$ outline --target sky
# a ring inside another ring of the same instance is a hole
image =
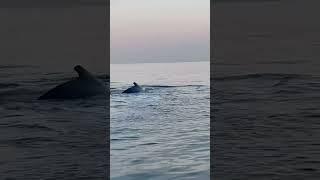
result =
[[[100,72],[108,71],[109,60],[106,56],[106,37],[108,32],[105,25],[108,20],[105,16],[106,12],[106,7],[99,4],[94,5],[92,3],[106,0],[92,0],[91,4],[84,3],[90,0],[81,1],[81,3],[72,3],[79,0],[66,0],[65,4],[62,0],[55,1],[51,0],[44,0],[47,2],[53,2],[47,4],[43,3],[38,5],[33,8],[32,4],[21,4],[16,6],[13,3],[7,4],[0,2],[0,7],[8,7],[6,8],[1,8],[0,15],[0,21],[2,24],[2,28],[0,28],[0,65],[9,65],[13,64],[24,65],[30,65],[48,69],[57,72],[63,71],[67,72],[69,71],[74,72],[73,67],[79,64],[91,71]],[[39,0],[29,0],[32,2],[41,1]],[[74,8],[66,8],[64,7],[75,6]],[[19,2],[22,0],[13,0]]]
[[[210,37],[210,0],[111,0],[110,12],[111,16],[110,23],[110,28],[111,63],[142,63],[192,61],[209,61]]]

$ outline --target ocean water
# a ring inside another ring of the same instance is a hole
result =
[[[163,63],[129,64],[111,64],[111,79],[110,112],[111,120],[110,124],[111,128],[111,180],[143,180],[147,179],[158,180],[164,180],[209,179],[210,170],[210,141],[209,137],[210,107],[209,62],[186,62],[184,63]],[[122,94],[122,91],[131,86],[133,82],[136,82],[144,88],[144,92],[133,94]]]
[[[56,72],[49,69],[45,69],[35,66],[24,66],[2,65],[0,69],[0,130],[1,134],[0,139],[0,169],[1,179],[102,179],[106,177],[107,163],[107,156],[106,152],[107,146],[106,140],[107,124],[106,105],[107,97],[103,95],[85,99],[57,101],[37,100],[40,95],[59,84],[77,76],[71,67],[69,71]],[[107,81],[102,73],[97,73],[102,81]]]
[[[249,72],[248,65],[216,65],[216,69],[232,71],[233,68],[239,69],[248,69],[238,75],[230,75],[226,74],[217,76],[213,79],[214,83],[214,101],[212,102],[214,121],[213,125],[215,130],[213,134],[214,151],[213,155],[214,173],[216,178],[220,177],[230,179],[237,177],[240,179],[249,179],[253,178],[258,179],[264,178],[271,179],[307,179],[319,177],[320,158],[319,149],[320,151],[319,136],[320,123],[319,121],[320,113],[319,109],[320,103],[320,78],[319,74],[311,71],[307,72],[303,72],[299,67],[305,67],[319,66],[318,62],[303,62],[297,61],[297,64],[287,64],[285,61],[276,63],[272,62],[262,65],[265,67],[264,71],[258,70]],[[276,68],[280,66],[286,66],[291,67],[291,70],[284,72],[277,72]],[[293,59],[290,63],[294,63]]]
[[[318,6],[320,1],[311,0],[307,1],[297,0],[295,1],[275,1],[271,3],[226,3],[216,4],[215,19],[215,42],[212,66],[212,102],[213,116],[212,121],[214,150],[212,156],[212,168],[215,179],[319,179],[320,175],[320,126],[319,115],[320,97],[319,93],[320,89],[320,45],[319,21],[315,18],[319,16]]]

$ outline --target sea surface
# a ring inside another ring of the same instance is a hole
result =
[[[204,180],[209,179],[210,170],[210,141],[209,137],[210,111],[210,88],[209,81],[210,79],[209,62],[186,62],[182,63],[157,63],[135,64],[111,64],[111,85],[110,106],[111,120],[110,124],[111,128],[111,180],[174,180],[199,179]],[[133,82],[136,82],[144,88],[143,92],[135,94],[121,94],[124,90],[131,86]]]
[[[230,75],[226,74],[213,78],[214,83],[213,87],[214,95],[214,99],[212,103],[213,113],[213,142],[214,146],[213,161],[213,173],[217,178],[222,177],[228,179],[232,179],[237,176],[240,179],[283,179],[312,179],[320,176],[320,153],[319,155],[320,145],[319,140],[320,124],[319,120],[320,116],[320,98],[319,94],[320,88],[320,78],[319,73],[305,72],[276,72],[276,67],[285,65],[292,68],[306,67],[300,62],[294,65],[279,61],[278,63],[271,62],[263,65],[264,67],[269,66],[270,69],[259,70],[250,72],[247,65],[216,65],[216,69],[232,70],[232,68],[243,69],[248,69],[243,72],[236,75]],[[310,65],[319,67],[319,63],[303,62]]]
[[[214,52],[211,66],[212,70],[212,112],[213,139],[212,168],[215,179],[319,179],[320,175],[320,108],[320,60],[320,44],[319,22],[315,17],[319,17],[319,1],[312,0],[308,1],[297,0],[289,1],[278,1],[259,3],[246,2],[242,1],[216,4],[214,24]]]
[[[47,100],[37,100],[37,98],[48,90],[63,82],[67,81],[77,76],[76,72],[71,67],[69,71],[52,71],[35,66],[11,65],[0,65],[0,130],[1,134],[0,139],[0,171],[1,179],[68,179],[102,179],[106,177],[107,167],[107,144],[106,140],[108,117],[106,109],[108,101],[106,96],[98,96],[84,99],[72,100],[51,101]],[[107,83],[106,76],[101,73],[97,73],[99,78]]]

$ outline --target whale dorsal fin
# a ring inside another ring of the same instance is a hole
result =
[[[74,69],[78,74],[80,79],[90,79],[94,77],[90,74],[92,73],[90,73],[80,65],[78,65],[74,67]]]

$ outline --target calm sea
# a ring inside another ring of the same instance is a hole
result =
[[[111,111],[111,177],[114,180],[143,180],[147,179],[158,180],[165,180],[172,179],[176,180],[197,179],[205,180],[209,178],[210,156],[209,126],[210,116],[210,92],[209,79],[210,75],[209,66],[209,62],[187,62],[183,63],[160,63],[138,64],[111,64]],[[134,81],[142,86],[145,91],[137,94],[122,94],[121,92],[132,85]]]
[[[213,171],[215,179],[320,179],[320,145],[319,141],[320,135],[320,93],[320,45],[319,21],[315,17],[319,17],[319,1],[312,0],[308,1],[299,0],[289,1],[280,1],[253,3],[248,2],[238,3],[217,3],[214,22],[215,39],[213,67],[212,76],[214,101],[212,101],[214,131],[213,136],[214,149],[213,158]]]

